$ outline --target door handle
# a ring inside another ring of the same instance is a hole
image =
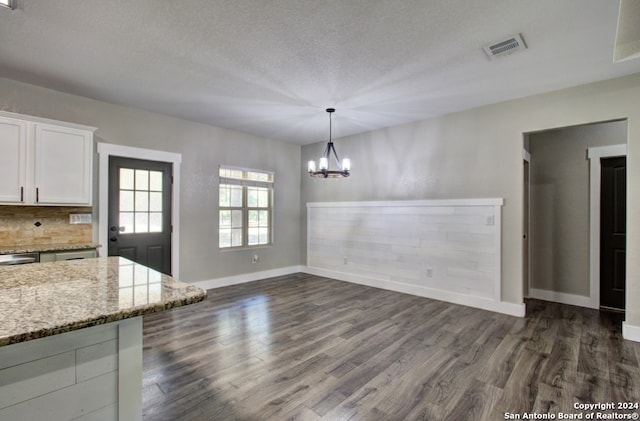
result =
[[[114,236],[113,236],[108,239],[112,242],[116,242],[117,240],[118,239]]]
[[[118,232],[123,232],[125,231],[125,227],[123,226],[119,227],[115,226],[111,226],[110,229],[110,231],[115,232],[120,231]]]

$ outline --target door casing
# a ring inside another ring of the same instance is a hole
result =
[[[601,202],[600,198],[601,180],[601,158],[623,156],[627,156],[627,145],[614,145],[598,147],[588,148],[587,155],[589,160],[590,174],[590,181],[589,185],[590,191],[589,199],[590,213],[590,219],[589,237],[590,239],[589,258],[590,293],[588,307],[596,309],[600,308],[600,223],[601,213],[600,206]]]
[[[101,246],[98,250],[100,257],[106,257],[108,253],[108,190],[109,156],[118,156],[128,158],[168,162],[173,163],[172,208],[172,250],[171,255],[172,277],[179,278],[179,235],[180,229],[179,225],[180,209],[180,174],[181,154],[105,143],[100,142],[97,146],[99,165],[98,184],[98,216],[97,233],[98,241]]]

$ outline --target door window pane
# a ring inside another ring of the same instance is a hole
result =
[[[134,210],[134,195],[133,191],[120,190],[120,195],[119,210],[122,212],[129,212]]]
[[[133,228],[134,224],[134,212],[120,212],[119,224],[120,228],[120,234],[128,234],[134,232]],[[124,228],[124,230],[121,229]]]
[[[162,176],[162,172],[158,171],[150,171],[149,174],[149,190],[152,191],[160,191],[160,193],[163,189]]]
[[[162,192],[150,192],[149,195],[149,210],[152,212],[162,212]]]
[[[148,212],[149,210],[149,193],[146,191],[136,191],[135,194],[135,211],[138,212]]]
[[[163,179],[163,172],[124,168],[120,168],[120,192],[119,196],[120,226],[126,228],[120,234],[162,232],[163,226],[162,222],[163,218]]]
[[[148,192],[149,186],[149,171],[145,170],[135,170],[135,189],[138,190],[147,190]]]
[[[134,188],[134,170],[126,168],[120,168],[120,189],[133,190]]]
[[[134,232],[137,233],[145,233],[149,232],[149,217],[148,213],[139,212],[135,212],[135,219]]]

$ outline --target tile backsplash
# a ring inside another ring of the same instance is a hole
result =
[[[68,244],[92,242],[92,224],[69,224],[70,214],[85,213],[92,213],[92,207],[6,206],[0,206],[0,246],[46,245],[53,244]]]

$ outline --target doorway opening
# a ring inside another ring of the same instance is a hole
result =
[[[528,297],[591,308],[600,308],[600,195],[601,181],[600,166],[601,158],[611,153],[626,155],[627,120],[617,120],[529,133],[525,134],[524,145],[530,154],[528,166],[530,171],[528,264],[523,258],[523,279],[528,278]],[[619,254],[617,258],[618,276],[625,259]],[[524,209],[523,216],[528,212]]]

